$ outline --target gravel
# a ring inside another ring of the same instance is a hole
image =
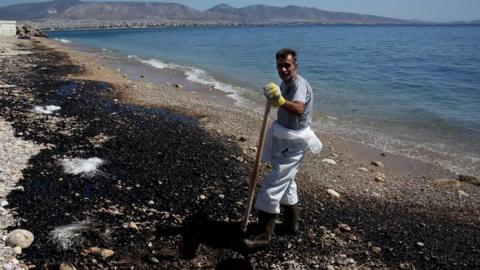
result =
[[[27,151],[21,161],[14,163],[21,171],[14,172],[24,191],[12,191],[6,198],[8,211],[16,211],[16,224],[34,233],[35,240],[30,247],[22,251],[21,260],[26,264],[42,268],[56,269],[62,264],[81,269],[213,269],[463,269],[480,268],[479,250],[480,232],[477,218],[480,202],[478,186],[459,182],[457,186],[438,185],[437,178],[453,178],[450,173],[432,166],[364,147],[328,134],[319,133],[325,147],[322,156],[308,156],[299,177],[301,219],[299,236],[276,236],[270,249],[253,252],[243,249],[239,227],[246,196],[248,179],[252,167],[261,116],[256,111],[210,102],[187,90],[148,83],[133,82],[76,54],[46,47],[49,41],[33,42],[23,48],[35,53],[8,58],[6,68],[0,72],[0,80],[17,88],[6,88],[0,92],[0,118],[13,127],[7,133],[13,144],[35,142],[32,152]],[[95,232],[85,231],[79,245],[67,250],[59,250],[50,239],[50,231],[87,219],[95,224]],[[103,161],[100,173],[87,177],[64,173],[60,160],[77,158],[81,160],[96,157]],[[52,114],[36,114],[31,109],[38,104],[56,105],[62,108]],[[6,147],[5,153],[15,159],[22,155],[22,149]],[[335,157],[336,165],[322,163],[322,157]],[[376,172],[384,174],[385,182],[374,182]],[[383,167],[372,165],[372,160],[383,162]],[[458,196],[459,187],[469,196]],[[84,252],[108,250],[108,256],[102,256],[102,252]],[[262,167],[261,175],[269,168]]]

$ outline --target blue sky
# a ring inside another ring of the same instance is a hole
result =
[[[143,1],[135,0],[128,0],[136,2],[172,2],[184,4],[199,10],[204,10],[221,3],[225,3],[237,7],[242,7],[254,4],[262,4],[276,6],[296,5],[312,7],[332,11],[338,11],[377,15],[396,18],[409,19],[418,19],[428,21],[447,22],[452,21],[463,20],[467,21],[480,19],[480,0],[299,0],[295,1],[291,0],[225,0],[221,1],[211,0],[175,0],[165,1],[147,0]],[[45,2],[45,0],[0,0],[0,6],[12,4],[31,2]],[[108,0],[111,1],[119,1],[117,0]]]

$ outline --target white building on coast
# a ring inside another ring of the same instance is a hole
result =
[[[15,36],[17,31],[16,26],[16,21],[1,21],[0,19],[0,37],[13,37]]]

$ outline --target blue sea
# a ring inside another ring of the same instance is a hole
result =
[[[480,26],[293,26],[289,27],[193,27],[146,29],[63,31],[49,33],[50,37],[79,46],[112,54],[158,69],[159,73],[170,70],[181,72],[187,80],[206,85],[227,93],[243,107],[253,100],[261,100],[261,87],[270,81],[281,82],[276,74],[274,54],[281,47],[291,47],[298,51],[299,73],[310,82],[315,94],[315,109],[314,126],[320,130],[355,140],[393,152],[440,164],[458,173],[479,175],[480,169]]]

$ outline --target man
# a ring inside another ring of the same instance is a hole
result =
[[[263,160],[271,162],[272,170],[265,178],[256,199],[255,208],[258,212],[259,223],[257,235],[252,239],[248,239],[244,242],[251,248],[267,246],[270,242],[281,207],[283,211],[283,221],[281,225],[281,231],[285,234],[298,234],[298,207],[297,186],[295,182],[295,176],[305,155],[309,150],[315,153],[320,152],[322,145],[311,129],[313,97],[312,89],[306,80],[297,74],[297,53],[291,49],[281,49],[276,54],[276,63],[279,76],[282,80],[280,87],[273,83],[267,84],[264,88],[264,94],[273,107],[278,107],[277,118],[267,134]]]

